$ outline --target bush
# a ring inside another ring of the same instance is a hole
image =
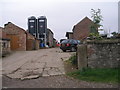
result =
[[[72,55],[69,59],[69,60],[72,65],[76,65],[77,67],[77,57],[75,53],[74,55]]]
[[[98,34],[100,33],[90,33],[89,38],[90,36],[90,39],[102,40],[102,37]]]

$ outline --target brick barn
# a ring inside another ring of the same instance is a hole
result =
[[[10,41],[11,46],[11,50],[16,50],[14,51],[19,50],[26,50],[26,34],[25,30],[21,28],[10,22],[8,22],[8,23],[4,25],[4,31],[6,32],[7,38],[8,38],[12,41]]]
[[[26,33],[26,50],[35,50],[39,49],[39,45],[40,41],[35,38],[34,36],[27,32]]]
[[[10,22],[6,23],[8,24],[5,24],[4,28],[4,32],[6,33],[7,38],[11,39],[10,40],[11,48],[12,51],[20,51],[23,50],[21,51],[28,50],[34,50],[39,49],[39,40],[38,40],[32,35],[23,29],[14,24]]]
[[[85,18],[80,21],[80,22],[75,25],[74,26],[72,32],[73,30],[73,39],[80,40],[82,41],[88,37],[90,33],[90,27],[93,23],[94,22],[87,17],[85,17]]]

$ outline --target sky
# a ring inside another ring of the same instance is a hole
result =
[[[28,29],[27,21],[29,16],[34,16],[37,18],[40,16],[46,16],[47,20],[47,27],[51,29],[53,31],[54,35],[54,37],[58,40],[65,38],[66,38],[65,36],[66,32],[71,32],[73,28],[73,26],[77,24],[79,22],[84,18],[86,17],[86,16],[92,20],[91,15],[91,9],[93,9],[97,10],[98,8],[101,9],[101,15],[103,16],[103,20],[101,23],[103,26],[104,31],[101,32],[109,33],[114,32],[118,32],[118,2],[119,0],[80,0],[0,0],[0,17],[3,17],[1,18],[0,19],[0,26],[4,27],[2,26],[8,22],[11,22],[20,27],[26,30]]]

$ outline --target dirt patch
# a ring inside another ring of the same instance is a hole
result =
[[[78,67],[74,65],[73,65],[68,61],[64,61],[64,65],[65,73],[73,72],[79,69],[76,68]]]

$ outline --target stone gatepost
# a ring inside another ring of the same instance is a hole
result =
[[[78,69],[82,69],[86,67],[87,67],[87,45],[81,44],[82,45],[78,45],[77,50],[77,57],[78,65]]]

